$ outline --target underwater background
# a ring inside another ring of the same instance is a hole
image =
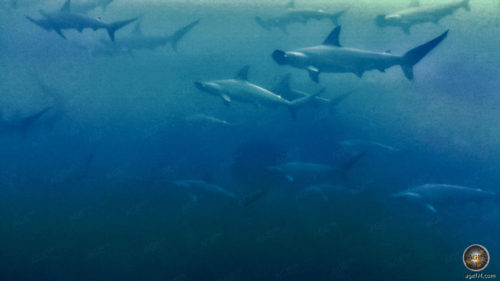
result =
[[[444,183],[500,192],[500,5],[497,0],[470,1],[471,12],[460,10],[436,23],[425,23],[413,26],[409,35],[396,27],[379,28],[374,22],[375,15],[406,8],[409,1],[296,1],[296,6],[336,11],[349,8],[339,21],[343,28],[339,38],[344,46],[400,54],[450,29],[448,37],[415,67],[415,81],[407,81],[398,66],[384,72],[369,71],[360,79],[355,74],[322,73],[319,85],[310,80],[306,71],[276,64],[270,56],[275,49],[289,50],[320,44],[335,26],[329,19],[289,25],[287,34],[278,29],[264,30],[255,22],[255,15],[268,19],[285,8],[287,1],[148,1],[114,0],[106,9],[96,8],[87,14],[110,21],[139,16],[143,34],[169,34],[200,18],[200,22],[179,43],[176,51],[170,47],[100,55],[92,51],[93,44],[108,39],[105,31],[64,31],[66,40],[27,21],[25,15],[40,17],[38,9],[59,9],[64,1],[17,1],[15,7],[4,0],[0,13],[0,108],[2,123],[50,107],[48,111],[28,129],[21,132],[0,128],[0,281],[51,280],[359,280],[461,280],[468,272],[461,259],[466,246],[479,243],[488,249],[492,259],[485,273],[500,273],[500,200],[468,201],[441,206],[437,213],[393,199],[392,194],[426,183]],[[286,109],[235,103],[227,106],[218,98],[199,91],[192,82],[234,77],[244,64],[250,66],[248,81],[272,90],[287,73],[291,73],[293,87],[311,94],[325,87],[322,97],[331,98],[347,93],[353,93],[336,107],[308,106],[299,110],[295,121]],[[348,176],[333,183],[344,187],[318,194],[272,172],[269,167],[289,161],[303,161],[336,166],[360,151],[367,154],[349,170]],[[175,180],[195,179],[220,186],[247,201],[233,199],[205,190],[185,191]],[[117,41],[134,30],[133,23],[116,32]],[[445,1],[421,0],[422,5]]]

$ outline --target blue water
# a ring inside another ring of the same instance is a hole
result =
[[[446,40],[415,66],[415,81],[407,81],[398,66],[384,72],[368,71],[361,79],[351,73],[339,74],[322,73],[319,86],[310,80],[306,71],[276,64],[270,56],[275,49],[289,50],[320,44],[335,25],[326,20],[290,25],[288,35],[277,29],[268,32],[257,25],[254,16],[268,18],[280,12],[287,1],[251,2],[147,2],[115,0],[104,12],[100,7],[88,13],[109,22],[139,16],[144,34],[169,34],[197,19],[201,21],[179,43],[177,52],[168,46],[156,49],[101,55],[92,53],[92,48],[102,40],[109,40],[104,30],[64,31],[67,41],[28,22],[24,15],[40,18],[39,9],[58,9],[62,1],[17,1],[17,8],[4,1],[0,14],[0,209],[0,281],[52,280],[359,280],[461,280],[469,271],[463,266],[462,253],[471,244],[483,244],[491,253],[491,261],[484,273],[500,274],[500,201],[494,196],[486,200],[451,200],[436,206],[437,214],[422,206],[396,200],[390,195],[426,183],[454,184],[500,193],[500,78],[499,64],[500,10],[497,1],[471,1],[471,12],[460,10],[438,22],[414,25],[409,36],[396,27],[378,28],[372,19],[379,13],[406,8],[406,1],[365,2],[297,2],[297,6],[337,10],[351,8],[340,20],[342,27],[340,39],[344,46],[400,54],[451,29]],[[294,121],[287,109],[232,102],[230,106],[194,87],[192,82],[231,78],[245,65],[250,65],[248,81],[272,90],[287,73],[291,73],[293,87],[311,94],[325,87],[322,97],[332,98],[352,91],[351,95],[335,107],[312,105],[298,110]],[[269,167],[292,161],[338,166],[361,151],[367,154],[343,176],[327,182],[300,183],[272,172]],[[186,189],[172,182],[186,179],[200,180],[236,194],[237,200],[206,189]],[[15,130],[4,126],[47,107],[51,108],[26,130]],[[304,190],[311,185],[328,183],[343,187],[319,193]],[[116,33],[117,40],[133,32],[133,23]],[[229,122],[230,126],[200,118],[200,114]]]

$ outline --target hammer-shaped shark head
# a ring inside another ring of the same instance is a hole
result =
[[[307,60],[307,56],[303,53],[302,52],[290,51],[286,52],[282,50],[275,50],[272,55],[272,58],[280,65],[291,65],[297,67],[305,67],[308,65]]]
[[[272,57],[279,65],[283,65],[288,64],[288,56],[286,52],[281,50],[275,50],[272,55]]]
[[[218,84],[214,82],[205,82],[195,81],[194,83],[195,87],[199,89],[201,91],[214,95],[218,96],[220,95],[222,90],[219,84]]]

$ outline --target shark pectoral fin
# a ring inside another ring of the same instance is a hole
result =
[[[288,181],[293,182],[294,182],[294,178],[292,176],[288,175],[285,176]]]
[[[359,70],[355,72],[356,76],[358,76],[359,78],[363,78],[362,77],[364,73],[364,71],[363,70]]]
[[[410,26],[409,24],[405,24],[401,26],[402,29],[405,34],[409,35],[410,33]]]
[[[319,76],[320,72],[318,68],[312,66],[308,66],[310,67],[307,67],[308,72],[310,77],[314,82],[319,83]]]
[[[64,39],[66,39],[65,35],[64,35],[60,29],[55,29],[55,32],[59,35]]]
[[[225,94],[221,94],[221,96],[220,96],[222,99],[224,103],[225,104],[229,106],[231,102],[231,98]]]
[[[437,211],[434,206],[430,204],[426,204],[425,207],[429,210],[434,213],[437,213]]]
[[[290,86],[291,74],[289,73],[287,73],[282,79],[278,85],[273,89],[273,93],[274,92],[281,95],[285,95],[289,93],[290,91]]]
[[[134,25],[134,30],[131,32],[136,36],[142,36],[143,34],[141,26],[141,22],[137,22],[135,26]]]
[[[282,32],[288,35],[288,33],[286,25],[280,25],[278,26],[281,31],[282,29]]]

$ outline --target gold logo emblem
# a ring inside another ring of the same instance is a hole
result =
[[[470,270],[476,272],[484,270],[488,266],[490,259],[489,253],[486,248],[480,245],[475,244],[470,246],[464,251],[463,258],[464,265]]]

